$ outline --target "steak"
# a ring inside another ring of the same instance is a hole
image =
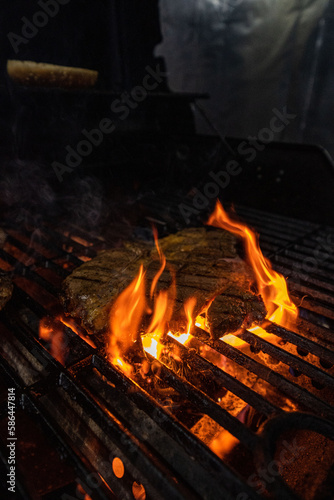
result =
[[[8,275],[2,271],[0,269],[0,310],[2,309],[12,296],[13,286],[12,281]]]
[[[227,333],[235,331],[243,325],[248,326],[254,322],[261,322],[267,313],[260,297],[250,290],[254,280],[251,269],[237,254],[235,237],[226,231],[208,228],[183,230],[160,240],[159,244],[167,260],[167,265],[158,282],[157,291],[166,289],[172,284],[172,273],[176,279],[176,299],[173,312],[172,321],[177,323],[179,327],[186,324],[184,305],[189,298],[196,297],[196,303],[193,318],[207,310],[207,319],[212,338],[218,338]],[[108,330],[110,309],[118,295],[131,283],[138,272],[141,263],[146,270],[147,300],[150,304],[149,292],[152,281],[160,267],[160,263],[157,250],[148,244],[128,242],[121,248],[115,248],[103,252],[97,257],[77,268],[63,283],[61,297],[66,313],[80,320],[82,326],[90,333],[98,333]]]

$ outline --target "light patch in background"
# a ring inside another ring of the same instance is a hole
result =
[[[289,111],[299,115],[293,126],[274,139],[301,142],[315,142],[327,147],[334,155],[334,126],[328,113],[331,108],[334,71],[322,71],[321,63],[331,52],[331,21],[330,10],[334,10],[334,3],[327,0],[282,1],[268,0],[198,0],[194,2],[181,2],[177,0],[160,0],[160,11],[163,41],[156,49],[156,54],[165,58],[172,90],[184,92],[206,92],[210,94],[210,101],[200,101],[209,118],[220,133],[238,137],[246,137],[255,133],[269,120],[272,108],[288,106]],[[196,116],[198,132],[214,133],[197,112]],[[318,111],[319,103],[324,112]]]

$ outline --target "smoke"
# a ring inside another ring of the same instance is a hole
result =
[[[25,161],[16,159],[2,165],[2,174],[0,182],[0,205],[3,213],[2,217],[20,226],[24,226],[31,224],[37,227],[43,218],[47,217],[51,218],[55,215],[57,210],[56,195],[47,177],[45,170],[42,166],[34,162]]]
[[[101,182],[93,176],[86,175],[82,178],[72,176],[66,185],[59,187],[59,183],[55,183],[54,174],[49,165],[41,164],[36,162],[17,159],[8,162],[1,167],[0,194],[0,200],[1,218],[17,228],[32,226],[36,228],[42,227],[44,223],[63,220],[67,223],[74,224],[89,229],[96,229],[107,219],[110,209],[107,205],[105,193]]]
[[[72,224],[82,226],[90,230],[100,227],[108,218],[110,209],[107,204],[104,190],[100,181],[93,177],[87,176],[83,178],[72,178],[69,182],[65,189],[66,192],[60,198],[60,202],[69,219]]]

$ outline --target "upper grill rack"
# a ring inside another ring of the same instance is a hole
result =
[[[68,327],[63,328],[63,343],[67,346],[68,354],[63,364],[56,359],[50,347],[38,339],[39,321],[46,316],[60,314],[56,298],[61,282],[68,273],[105,246],[103,241],[77,228],[62,230],[43,227],[36,231],[18,231],[8,228],[6,244],[0,252],[0,268],[13,272],[15,286],[13,298],[1,314],[0,325],[3,341],[0,347],[0,361],[4,371],[2,386],[16,386],[22,420],[33,417],[35,424],[66,460],[69,471],[66,484],[57,484],[51,491],[42,487],[36,492],[23,469],[18,480],[18,488],[23,498],[61,498],[61,494],[72,494],[80,481],[91,498],[139,498],[144,490],[147,499],[184,498],[239,498],[261,498],[247,482],[248,471],[238,470],[233,463],[221,460],[190,431],[190,427],[176,408],[152,397],[147,381],[132,382],[106,361],[101,340],[93,337],[97,350],[90,345]],[[300,302],[300,331],[294,333],[272,324],[267,330],[280,339],[279,343],[259,337],[246,330],[239,335],[246,343],[244,348],[234,347],[221,340],[213,341],[199,327],[192,333],[200,346],[226,358],[232,370],[248,372],[263,384],[264,391],[244,379],[239,380],[228,371],[217,367],[194,350],[178,345],[184,360],[192,366],[192,373],[179,374],[166,365],[162,365],[160,377],[188,407],[208,416],[240,441],[241,445],[257,464],[261,455],[268,457],[269,425],[261,435],[252,427],[242,423],[236,412],[217,403],[210,385],[196,384],[196,375],[230,392],[265,420],[268,416],[277,419],[293,417],[288,410],[292,409],[313,414],[305,425],[302,415],[297,423],[291,418],[291,426],[315,428],[333,439],[333,429],[317,416],[332,420],[334,413],[332,396],[334,385],[334,282],[332,271],[334,267],[334,229],[274,215],[243,207],[237,207],[237,213],[251,226],[259,231],[261,248],[276,269],[288,277],[293,296]],[[277,497],[295,498],[280,479],[269,485]],[[115,456],[122,460],[125,471],[123,477],[118,478],[112,466]],[[6,463],[6,448],[2,442],[0,452],[2,460]],[[6,409],[2,392],[1,415],[4,422]],[[87,484],[87,475],[94,473],[95,483]],[[154,215],[161,221],[163,215],[157,211]]]

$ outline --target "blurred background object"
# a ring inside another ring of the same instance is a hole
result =
[[[334,123],[332,119],[334,104],[333,23],[334,0],[193,0],[186,2],[175,0],[160,0],[161,21],[163,40],[155,52],[164,57],[169,71],[169,82],[172,90],[188,92],[208,92],[211,98],[203,104],[208,116],[216,128],[223,134],[241,137],[257,134],[259,130],[270,122],[273,108],[288,107],[289,112],[297,114],[297,119],[276,138],[279,140],[318,143],[334,154]],[[197,112],[198,131],[212,133],[212,131]]]

